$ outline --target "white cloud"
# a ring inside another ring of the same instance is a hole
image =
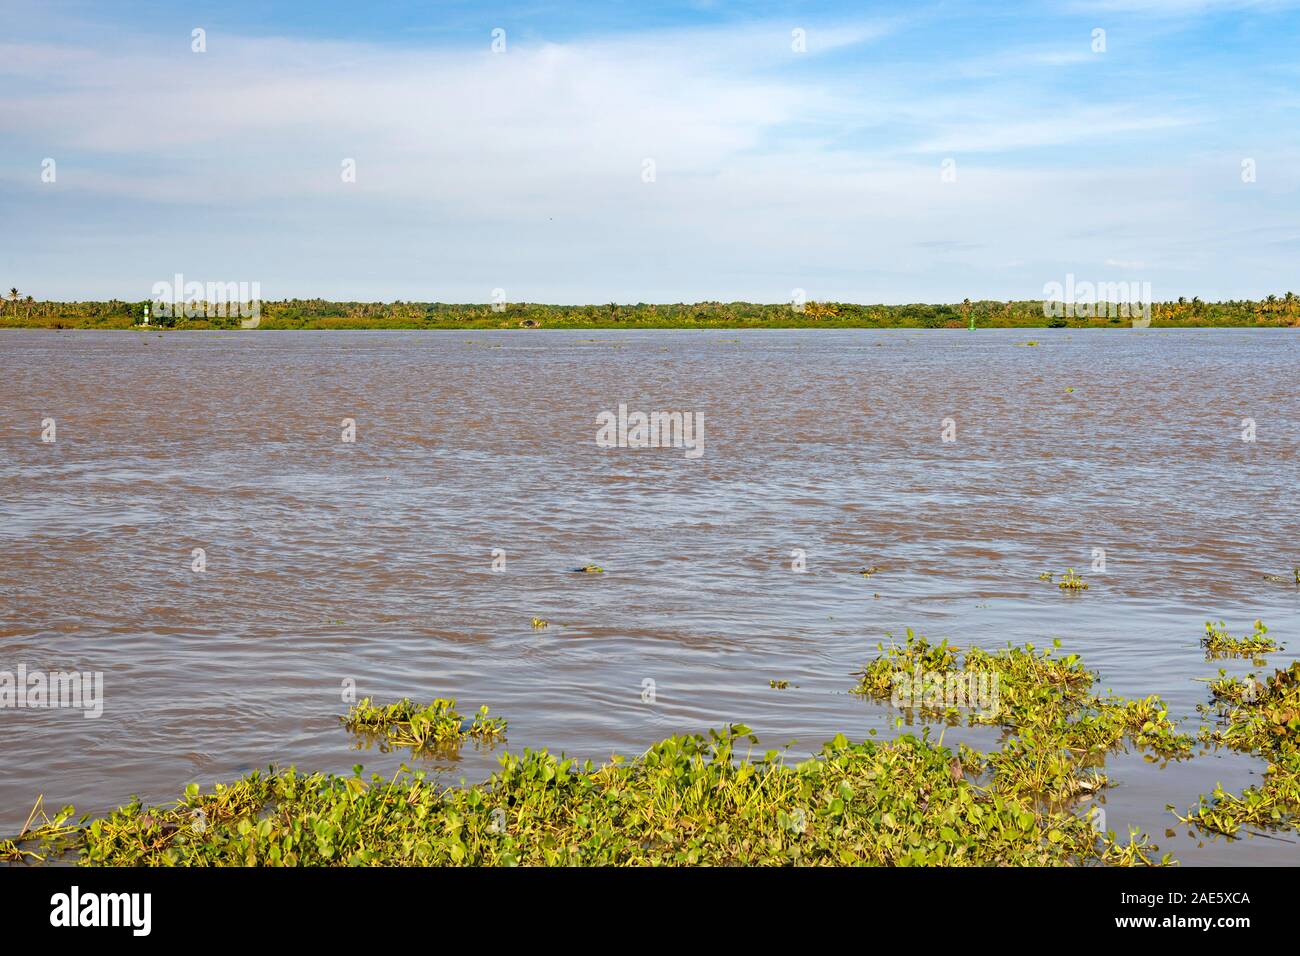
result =
[[[1139,114],[1126,104],[1107,107],[1068,107],[1039,113],[1029,118],[1010,116],[953,123],[951,130],[917,144],[914,148],[917,152],[952,153],[999,152],[1046,146],[1056,146],[1087,141],[1098,142],[1126,134],[1161,131],[1194,124],[1197,120],[1188,116]]]
[[[36,172],[5,163],[1,188],[22,206],[10,221],[34,238],[10,254],[14,271],[51,284],[82,283],[59,294],[131,295],[171,273],[262,281],[264,294],[485,301],[497,285],[515,299],[586,302],[740,297],[778,302],[796,285],[815,297],[877,301],[1032,295],[1046,280],[1111,257],[1145,258],[1153,246],[1206,233],[1206,181],[1234,189],[1235,164],[1200,157],[1173,167],[1168,139],[1204,117],[1129,93],[1115,101],[1063,101],[1032,87],[932,82],[932,62],[881,65],[877,45],[897,23],[808,26],[809,53],[792,53],[787,23],[531,45],[511,40],[509,51],[391,48],[367,44],[235,37],[209,31],[208,54],[160,53],[155,38],[86,48],[4,44],[0,56],[12,93],[0,100],[0,128],[28,154],[59,159],[58,186],[41,187]],[[1090,150],[1109,141],[1136,148],[1129,163],[1090,159]],[[1242,225],[1261,215],[1254,207],[1218,203],[1212,215]],[[1204,237],[1175,259],[1195,266],[1210,254]],[[826,70],[823,57],[857,59],[871,70]],[[1000,154],[1060,146],[1031,165]],[[68,222],[32,202],[66,196]],[[957,156],[957,182],[941,182],[938,157]],[[70,273],[54,247],[97,264]],[[339,179],[343,158],[357,161],[357,183]],[[656,182],[641,181],[645,158],[656,161]],[[1279,190],[1293,180],[1267,166]],[[1275,261],[1263,254],[1256,265],[1262,275]],[[1142,136],[1161,147],[1144,155]]]

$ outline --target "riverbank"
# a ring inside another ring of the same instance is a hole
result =
[[[950,304],[871,305],[809,301],[800,305],[708,302],[689,304],[614,304],[573,306],[524,303],[481,304],[332,302],[318,299],[262,301],[257,316],[257,329],[300,330],[561,328],[566,329],[797,328],[969,328],[972,321],[977,328],[1128,327],[1135,323],[1167,328],[1286,327],[1300,325],[1300,299],[1289,293],[1258,301],[1202,302],[1198,299],[1152,303],[1148,311],[1125,304],[1080,305],[1059,316],[1046,314],[1042,300],[1004,301],[981,300]],[[0,327],[129,329],[141,322],[145,301],[11,303],[0,314]],[[170,319],[155,314],[151,325],[190,329],[239,329],[252,310],[204,306],[197,317]]]

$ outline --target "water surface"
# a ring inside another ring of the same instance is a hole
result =
[[[1294,658],[1300,647],[1300,593],[1262,578],[1300,565],[1296,499],[1300,341],[1294,331],[579,331],[158,333],[24,330],[0,332],[0,668],[103,671],[107,703],[99,720],[68,710],[0,710],[0,834],[19,829],[36,795],[98,813],[130,799],[171,800],[192,780],[206,786],[270,764],[392,772],[406,755],[358,749],[338,724],[345,681],[374,698],[455,696],[464,712],[484,703],[509,720],[508,749],[545,746],[594,761],[639,751],[664,736],[743,720],[769,745],[805,754],[837,734],[893,734],[895,712],[847,693],[878,641],[907,628],[965,646],[1060,640],[1122,695],[1160,694],[1191,731],[1217,668],[1197,648],[1206,619],[1225,620],[1236,635],[1261,616]],[[1300,862],[1295,839],[1199,840],[1164,832],[1201,791],[1258,783],[1264,762],[1229,754],[1161,767],[1130,753],[1109,761],[1108,827],[1139,827],[1186,864]],[[598,449],[596,416],[623,403],[635,410],[694,411],[705,419],[705,454],[692,461],[679,449]],[[423,761],[448,783],[485,779],[500,753],[466,747],[458,758]],[[1037,575],[1075,567],[1092,585],[1085,595],[1065,595]],[[947,728],[944,739],[991,746],[994,732]],[[791,550],[807,552],[807,573],[791,571]],[[356,420],[356,443],[341,442],[342,419]],[[40,441],[44,418],[57,420],[57,441]],[[1242,442],[1242,419],[1255,419],[1258,441]],[[1106,573],[1091,572],[1094,547],[1106,550]],[[206,550],[206,572],[191,571],[193,548]],[[942,419],[954,419],[957,440],[941,442]],[[492,573],[493,549],[506,551],[505,573]],[[867,564],[885,568],[867,581],[852,572]],[[593,562],[605,575],[571,573]]]

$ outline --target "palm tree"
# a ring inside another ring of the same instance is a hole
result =
[[[26,314],[27,318],[30,318],[31,312],[34,302],[33,296],[29,295],[24,299],[27,307]]]
[[[11,288],[10,293],[10,297],[14,304],[14,310],[15,316],[17,311],[17,303],[19,296],[19,290],[16,288]]]

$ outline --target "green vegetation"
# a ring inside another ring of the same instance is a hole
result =
[[[1062,590],[1078,591],[1087,590],[1089,586],[1071,567],[1062,576],[1062,581],[1055,582],[1055,573],[1048,571],[1040,573],[1039,580],[1057,584],[1058,588]]]
[[[1193,738],[1179,732],[1170,720],[1164,703],[1156,696],[1135,700],[1095,694],[1096,675],[1084,668],[1076,654],[1057,659],[1051,648],[1038,652],[1031,644],[990,653],[974,647],[959,660],[959,649],[944,641],[934,644],[908,630],[904,646],[878,646],[884,652],[865,667],[853,692],[876,699],[897,699],[899,685],[911,687],[910,700],[920,715],[955,723],[965,714],[968,723],[999,725],[1011,732],[999,752],[967,758],[991,775],[991,788],[1017,797],[1040,799],[1058,805],[1109,785],[1106,777],[1096,770],[1107,754],[1129,742],[1159,758],[1184,758],[1191,754]]]
[[[619,304],[572,306],[514,303],[497,312],[491,304],[329,302],[321,299],[262,301],[259,329],[476,329],[523,328],[750,328],[816,327],[835,328],[966,328],[972,318],[979,328],[1018,327],[1129,327],[1132,319],[1103,305],[1097,308],[1100,317],[1044,318],[1042,301],[984,301],[950,304],[877,305],[809,302],[800,313],[788,304],[723,303]],[[1271,327],[1300,325],[1300,297],[1289,293],[1258,301],[1238,300],[1210,303],[1195,299],[1151,304],[1152,327]],[[131,328],[142,318],[145,301],[70,302],[36,301],[13,292],[0,311],[0,327]],[[193,329],[238,329],[241,322],[236,308],[224,317],[176,319],[173,327]]]
[[[488,706],[482,706],[471,721],[455,711],[455,699],[435,699],[431,704],[422,707],[405,698],[393,704],[377,706],[368,697],[351,707],[346,716],[340,718],[346,728],[354,732],[380,738],[388,745],[410,747],[419,750],[439,750],[454,749],[467,740],[494,741],[505,736],[506,720],[488,717]]]
[[[1075,573],[1074,569],[1070,568],[1057,584],[1058,589],[1076,591],[1087,590],[1089,586],[1082,578]]]
[[[1218,622],[1217,626],[1207,620],[1205,624],[1206,636],[1202,638],[1201,643],[1206,650],[1207,659],[1234,657],[1254,657],[1279,650],[1279,646],[1273,639],[1266,636],[1268,629],[1261,620],[1255,620],[1254,631],[1251,635],[1235,638],[1229,634],[1223,621]]]
[[[600,574],[604,573],[604,569],[602,567],[595,565],[587,565],[573,570],[577,572],[592,574]]]
[[[769,682],[769,687],[773,689],[787,689],[789,686],[789,681],[782,679],[771,679]]]
[[[47,835],[46,855],[62,850],[91,865],[769,865],[782,864],[989,865],[1151,864],[1153,848],[1139,838],[1121,844],[1082,818],[967,780],[969,753],[956,754],[926,736],[853,744],[840,735],[812,758],[790,767],[773,750],[760,757],[735,752],[738,744],[757,742],[746,726],[737,725],[707,734],[668,738],[630,762],[615,758],[598,769],[538,750],[500,757],[500,768],[484,785],[446,790],[427,784],[424,773],[403,768],[394,778],[310,774],[289,771],[252,774],[204,795],[194,785],[173,805],[146,808],[137,801],[107,816]]]
[[[547,620],[536,617],[532,618],[531,626],[535,629],[543,629],[549,626],[549,622]]]
[[[76,810],[70,805],[63,808],[52,817],[47,814],[43,806],[43,798],[38,798],[23,827],[14,839],[0,839],[0,862],[11,863],[42,863],[47,861],[51,855],[61,854],[69,843],[80,838],[81,827],[85,822],[84,818],[77,823],[69,823]],[[39,825],[32,827],[33,821],[38,819]]]
[[[921,709],[955,722],[963,712],[944,696],[956,687],[993,689],[993,697],[965,713],[971,725],[995,725],[1006,731],[997,751],[947,747],[927,729],[886,742],[852,743],[840,734],[808,760],[789,763],[775,750],[756,755],[757,738],[743,725],[662,740],[634,760],[616,756],[599,768],[541,750],[501,755],[498,770],[483,784],[442,789],[405,764],[392,778],[299,773],[293,768],[253,773],[205,794],[193,783],[175,803],[148,808],[137,800],[98,819],[74,818],[71,806],[49,817],[38,801],[20,835],[0,844],[0,861],[74,860],[84,865],[1145,865],[1173,862],[1141,834],[1098,833],[1081,805],[1112,783],[1100,770],[1109,754],[1129,745],[1158,760],[1190,757],[1193,739],[1176,729],[1159,697],[1128,699],[1096,692],[1097,677],[1075,656],[1027,645],[990,652],[931,642],[908,629],[905,643],[886,646],[861,670],[855,694],[889,699],[901,681],[925,675]],[[1202,743],[1261,755],[1270,762],[1264,783],[1235,796],[1218,789],[1180,821],[1212,832],[1232,834],[1244,826],[1300,829],[1300,661],[1262,683],[1224,675],[1211,683],[1218,727],[1201,729]],[[490,719],[485,706],[470,723],[446,699],[421,707],[407,700],[381,707],[365,699],[341,719],[346,726],[413,749],[502,737],[506,722]]]
[[[1218,785],[1210,796],[1201,796],[1197,806],[1178,819],[1208,832],[1232,835],[1247,826],[1269,829],[1286,829],[1300,834],[1300,661],[1295,661],[1286,670],[1278,669],[1265,683],[1223,676],[1210,684],[1215,703],[1210,709],[1216,719],[1216,727],[1203,729],[1201,737],[1208,744],[1262,757],[1268,764],[1263,782],[1234,796]]]
[[[877,644],[877,650],[884,652],[872,660],[857,676],[859,680],[851,692],[878,699],[889,699],[894,685],[895,675],[910,676],[918,667],[922,673],[936,674],[947,673],[955,668],[959,649],[948,644],[946,639],[934,644],[915,634],[909,627],[906,631],[906,642],[904,646]]]

